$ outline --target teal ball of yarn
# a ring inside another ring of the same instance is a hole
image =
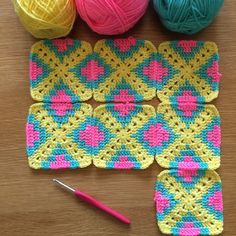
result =
[[[224,0],[153,0],[155,10],[159,15],[164,26],[168,29],[172,31],[177,32],[188,34],[193,34],[198,32],[207,27],[214,19],[220,10],[223,5]]]

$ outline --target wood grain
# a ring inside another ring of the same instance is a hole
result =
[[[25,123],[29,107],[33,102],[29,94],[28,61],[30,46],[36,41],[23,28],[20,24],[9,0],[1,0],[0,7],[0,99],[0,209],[0,235],[7,236],[75,235],[104,236],[115,235],[144,236],[161,235],[156,225],[153,198],[153,189],[156,176],[161,170],[155,162],[149,169],[142,171],[125,171],[101,170],[91,166],[85,169],[57,171],[33,171],[28,166],[25,151]],[[236,208],[235,200],[236,164],[235,154],[236,150],[236,78],[235,74],[236,52],[236,18],[235,14],[236,0],[227,0],[224,7],[219,16],[211,26],[202,32],[194,36],[185,36],[169,32],[161,26],[158,18],[151,7],[136,27],[123,36],[133,35],[133,36],[150,40],[156,45],[163,41],[183,38],[190,39],[213,40],[219,45],[221,60],[220,64],[223,75],[219,98],[214,102],[219,110],[222,118],[222,165],[219,170],[223,183],[225,227],[223,235],[230,236],[236,235],[236,226],[235,222]],[[55,187],[51,180],[56,177],[73,186],[79,186],[83,190],[95,196],[110,206],[118,210],[131,218],[133,223],[131,227],[127,227],[108,216],[80,202],[65,192]],[[71,36],[94,43],[102,37],[94,33],[78,18]],[[155,106],[159,103],[157,99],[149,103]],[[98,104],[93,101],[89,102],[95,106]]]

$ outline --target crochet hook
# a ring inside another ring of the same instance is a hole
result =
[[[89,195],[83,192],[82,192],[78,189],[74,189],[67,185],[56,179],[53,179],[54,182],[68,190],[74,193],[75,196],[79,198],[83,201],[102,210],[103,211],[119,220],[124,223],[126,224],[130,224],[131,222],[130,220],[118,212],[110,208]]]

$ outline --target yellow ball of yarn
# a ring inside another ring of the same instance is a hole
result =
[[[19,17],[26,30],[30,32],[34,37],[39,38],[49,38],[49,39],[61,37],[68,35],[71,30],[76,17],[76,9],[75,5],[74,0],[13,0],[13,5],[14,3],[15,10]]]

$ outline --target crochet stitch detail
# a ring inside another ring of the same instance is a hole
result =
[[[160,128],[156,134],[157,142],[157,151],[156,159],[159,165],[165,168],[177,168],[181,167],[183,169],[217,169],[220,165],[220,156],[221,136],[220,119],[218,111],[214,105],[210,105],[191,103],[187,103],[182,106],[182,103],[178,104],[172,104],[162,103],[158,106],[157,115],[157,122]]]
[[[218,49],[215,43],[211,42],[195,41],[189,40],[191,41],[171,41],[162,43],[159,45],[157,58],[161,67],[159,70],[160,77],[157,83],[157,94],[160,100],[164,102],[177,103],[176,99],[181,96],[182,101],[202,103],[211,101],[217,97],[219,92],[219,84],[221,76],[219,69],[219,60]]]
[[[83,104],[51,103],[53,104],[45,103],[39,103],[31,106],[28,117],[26,128],[27,154],[30,167],[37,169],[49,169],[72,168],[82,168],[90,165],[92,161],[92,156],[89,150],[92,148],[91,133],[90,127],[93,125],[92,120],[92,107],[87,104]]]
[[[84,101],[89,100],[92,96],[91,70],[97,65],[93,61],[92,47],[89,43],[82,41],[65,38],[67,39],[42,40],[34,44],[31,49],[30,58],[30,85],[31,95],[34,100],[44,102],[52,102],[67,103]]]
[[[209,170],[191,170],[185,171],[187,170],[176,169],[178,170],[162,171],[157,178],[155,189],[156,215],[158,221],[158,225],[162,233],[167,234],[191,236],[204,235],[219,235],[223,230],[223,212],[222,189],[221,181],[219,176],[216,172]]]
[[[158,73],[158,69],[156,57],[156,49],[151,42],[144,40],[138,40],[132,37],[124,39],[107,39],[98,41],[95,46],[94,51],[97,56],[97,60],[102,62],[102,64],[106,65],[105,75],[99,78],[95,87],[94,88],[94,100],[101,102],[137,102],[146,100],[150,100],[156,96],[156,76]]]
[[[106,105],[101,105],[94,110],[94,117],[96,120],[96,126],[100,127],[104,134],[104,136],[98,136],[102,141],[96,150],[96,154],[94,155],[93,162],[96,167],[114,169],[145,169],[153,163],[155,151],[152,147],[143,143],[143,139],[151,140],[153,136],[152,127],[155,123],[155,110],[152,106],[146,105],[124,104],[108,104]]]

